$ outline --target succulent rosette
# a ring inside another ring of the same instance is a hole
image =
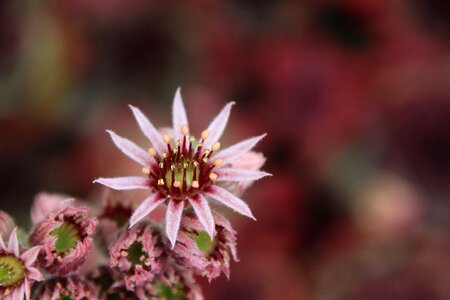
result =
[[[228,103],[201,134],[198,141],[194,136],[190,135],[186,113],[179,88],[175,95],[173,106],[173,137],[166,134],[161,134],[137,107],[130,106],[141,130],[151,143],[152,147],[145,151],[130,140],[119,136],[112,131],[108,131],[115,145],[126,155],[143,167],[142,172],[147,176],[108,178],[100,178],[94,181],[117,190],[144,189],[149,191],[149,195],[134,212],[130,220],[131,227],[145,218],[150,212],[163,203],[167,204],[166,217],[166,233],[173,247],[177,237],[183,212],[186,207],[191,206],[195,212],[205,231],[213,239],[215,223],[207,198],[214,199],[241,214],[254,219],[252,212],[245,202],[224,187],[230,182],[251,182],[266,176],[271,175],[256,168],[238,168],[233,166],[245,155],[263,138],[265,134],[247,139],[221,151],[219,140],[227,124],[231,109],[234,103]]]
[[[124,281],[119,271],[108,266],[104,265],[100,265],[87,275],[87,279],[95,285],[98,289],[98,299],[105,300],[115,299],[120,300],[139,300],[135,293],[127,289]]]
[[[143,285],[153,280],[155,276],[159,274],[163,266],[164,261],[162,239],[160,234],[151,224],[141,223],[129,230],[124,230],[119,236],[116,242],[112,244],[109,250],[110,258],[110,264],[111,268],[116,268],[123,276],[126,286],[130,290],[134,290],[135,287]]]
[[[96,286],[89,282],[83,279],[77,275],[72,275],[64,277],[55,277],[43,282],[39,283],[34,292],[32,299],[34,300],[38,300],[42,299],[47,300],[97,300],[98,291]]]
[[[55,210],[49,213],[47,217],[35,226],[29,238],[30,244],[35,245],[43,245],[39,258],[40,265],[49,273],[59,275],[65,275],[78,269],[85,261],[88,253],[93,247],[93,236],[98,220],[94,217],[89,217],[89,208],[77,207],[74,199],[67,199],[60,202]]]
[[[34,266],[41,247],[39,245],[26,250],[21,249],[18,242],[16,229],[13,229],[9,237],[7,246],[0,236],[0,299],[7,300],[23,300],[24,296],[28,300],[30,299],[31,287],[34,281],[41,281],[43,277],[39,270]]]
[[[231,260],[238,261],[236,246],[236,236],[237,232],[232,228],[228,220],[220,214],[214,213],[215,227],[215,236],[213,240],[209,239],[200,222],[192,216],[186,216],[182,218],[180,232],[175,246],[172,250],[168,250],[178,263],[188,268],[194,269],[197,273],[207,277],[209,281],[218,277],[223,273],[229,278],[230,274],[230,264]]]

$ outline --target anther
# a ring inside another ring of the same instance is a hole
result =
[[[222,159],[218,159],[214,161],[214,165],[217,167],[220,167],[218,166],[222,165],[223,161]]]
[[[163,139],[166,144],[169,144],[171,142],[171,138],[167,135],[165,135],[164,134]]]
[[[218,142],[212,145],[212,150],[214,151],[218,151],[220,148],[221,144]]]
[[[217,174],[213,173],[210,173],[209,175],[209,179],[213,181],[217,179]]]
[[[149,154],[154,157],[156,156],[156,152],[154,148],[149,148],[148,151]]]
[[[162,155],[163,158],[166,158],[167,157],[167,153],[165,152],[163,152]]]
[[[194,188],[198,188],[199,186],[199,182],[197,181],[193,181],[191,186]]]
[[[189,129],[187,125],[183,125],[181,128],[181,132],[184,136],[185,135],[189,134]]]
[[[208,130],[204,130],[201,134],[201,138],[204,140],[208,138],[209,134],[209,131]]]
[[[211,151],[212,150],[206,149],[205,149],[204,153],[208,155]]]
[[[163,168],[164,167],[164,163],[162,162],[160,162],[159,165],[160,168]]]
[[[208,158],[206,157],[205,157],[201,160],[205,163],[209,162],[208,161]]]
[[[189,140],[191,142],[195,142],[195,140],[196,140],[194,136],[191,136]]]
[[[181,187],[180,186],[180,182],[178,181],[174,181],[173,186],[177,188]]]
[[[172,163],[170,167],[170,168],[172,172],[175,168],[175,167]]]
[[[198,167],[198,162],[196,161],[194,161],[193,164],[195,167]]]
[[[157,181],[158,185],[164,185],[164,179],[158,179],[158,183]]]
[[[149,175],[150,173],[150,169],[148,168],[144,168],[146,167],[142,168],[142,172],[145,174]]]

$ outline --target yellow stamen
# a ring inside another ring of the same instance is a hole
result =
[[[209,179],[213,181],[217,179],[217,174],[213,173],[210,173],[209,175]]]
[[[177,188],[181,187],[180,186],[180,182],[178,181],[174,181],[173,186]]]
[[[214,165],[218,167],[221,165],[222,165],[223,161],[222,159],[218,159],[214,161]]]
[[[214,151],[218,151],[220,148],[221,144],[218,142],[214,144],[213,143],[212,150]]]
[[[149,148],[148,151],[149,154],[154,157],[155,155],[156,157],[156,152],[154,148]]]
[[[194,188],[198,188],[199,186],[199,182],[197,181],[193,181],[191,186]]]
[[[163,139],[166,144],[169,144],[171,142],[171,138],[167,135],[165,135],[164,134]]]
[[[158,183],[157,181],[158,185],[164,185],[164,179],[158,179]]]
[[[204,130],[201,134],[201,138],[204,140],[208,138],[209,134],[209,131],[208,130]]]
[[[208,161],[208,158],[205,157],[201,160],[205,163],[209,162]]]
[[[181,128],[181,132],[184,136],[188,134],[189,134],[189,129],[187,125],[183,125]]]

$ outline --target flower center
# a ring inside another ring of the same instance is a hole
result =
[[[55,245],[56,252],[59,254],[65,254],[76,246],[78,240],[82,239],[81,238],[79,231],[76,225],[68,221],[64,221],[62,225],[52,231],[50,234],[57,237]]]
[[[215,247],[216,243],[216,236],[212,241],[208,234],[204,231],[199,231],[198,234],[193,237],[193,238],[196,243],[198,247],[207,257],[211,254]]]
[[[4,256],[0,256],[0,287],[10,287],[20,282],[24,278],[25,274],[25,270],[23,262],[19,259],[13,256],[6,255]]]
[[[62,296],[58,299],[61,300],[72,300],[72,296],[71,298],[69,295],[66,295]]]
[[[145,254],[143,250],[143,244],[140,242],[135,242],[129,247],[128,252],[127,259],[135,265],[142,265],[145,258]]]
[[[172,147],[171,144],[172,140],[169,136],[165,135],[164,140],[167,146],[167,152],[163,152],[160,157],[153,148],[149,148],[149,154],[154,157],[156,164],[153,168],[144,168],[143,173],[148,174],[152,182],[152,186],[164,195],[173,199],[182,200],[193,197],[215,181],[218,176],[211,171],[222,163],[220,159],[210,162],[211,155],[220,148],[220,143],[216,143],[209,149],[203,149],[203,143],[209,134],[206,130],[201,134],[201,138],[197,141],[193,136],[187,137],[189,130],[187,126],[183,126],[181,131],[183,134],[183,139],[176,142],[176,146]]]

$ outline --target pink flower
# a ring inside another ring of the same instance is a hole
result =
[[[89,282],[83,279],[76,275],[72,275],[65,277],[55,277],[48,280],[39,284],[40,285],[36,288],[36,292],[33,292],[33,299],[37,300],[44,299],[54,300],[65,299],[95,300],[96,300],[98,293],[98,289],[93,285]]]
[[[29,238],[30,244],[43,246],[39,256],[39,260],[41,267],[45,268],[47,272],[60,275],[65,275],[78,269],[85,261],[88,253],[93,248],[93,241],[92,237],[95,231],[97,219],[93,217],[89,217],[89,209],[85,208],[75,207],[75,199],[68,199],[60,202],[58,208],[54,210],[43,220],[36,225]]]
[[[245,202],[220,185],[230,182],[251,182],[266,176],[271,175],[254,168],[237,168],[232,166],[254,147],[265,135],[249,138],[221,151],[219,140],[226,126],[233,103],[228,103],[206,129],[202,132],[198,141],[194,137],[189,135],[188,121],[179,88],[175,95],[173,106],[173,138],[168,135],[161,135],[153,125],[138,108],[130,106],[133,113],[142,131],[150,141],[153,147],[146,152],[131,141],[119,136],[112,131],[108,131],[115,145],[126,155],[143,166],[143,172],[147,177],[134,177],[100,178],[94,181],[118,190],[143,189],[149,190],[150,194],[136,210],[130,220],[131,226],[142,220],[152,211],[162,203],[166,203],[168,207],[166,213],[166,234],[174,247],[184,208],[191,205],[205,230],[212,239],[214,235],[214,220],[206,196],[214,199],[229,207],[239,213],[254,219],[252,212]]]
[[[42,275],[37,268],[34,267],[36,259],[40,250],[40,246],[33,247],[25,251],[21,250],[18,243],[16,229],[14,229],[10,235],[8,245],[4,243],[3,238],[0,238],[0,299],[7,300],[23,300],[25,295],[27,300],[30,299],[30,290],[31,286],[34,281],[40,281],[43,279]]]
[[[14,221],[10,215],[5,212],[0,210],[0,235],[3,239],[7,239],[10,235],[13,230],[16,226]]]
[[[122,232],[115,243],[110,248],[110,264],[111,268],[117,268],[123,275],[126,286],[129,290],[134,290],[136,286],[140,286],[152,280],[160,272],[163,265],[163,251],[161,237],[159,233],[149,224],[142,223],[137,226]]]
[[[227,219],[220,214],[214,213],[215,226],[216,236],[212,241],[206,238],[201,223],[196,219],[189,216],[183,217],[181,224],[181,229],[175,246],[172,250],[168,250],[172,257],[174,257],[179,264],[189,268],[194,269],[197,273],[207,277],[210,281],[215,278],[219,277],[222,272],[229,278],[230,274],[230,265],[231,259],[238,261],[236,246],[236,232],[231,226]]]

